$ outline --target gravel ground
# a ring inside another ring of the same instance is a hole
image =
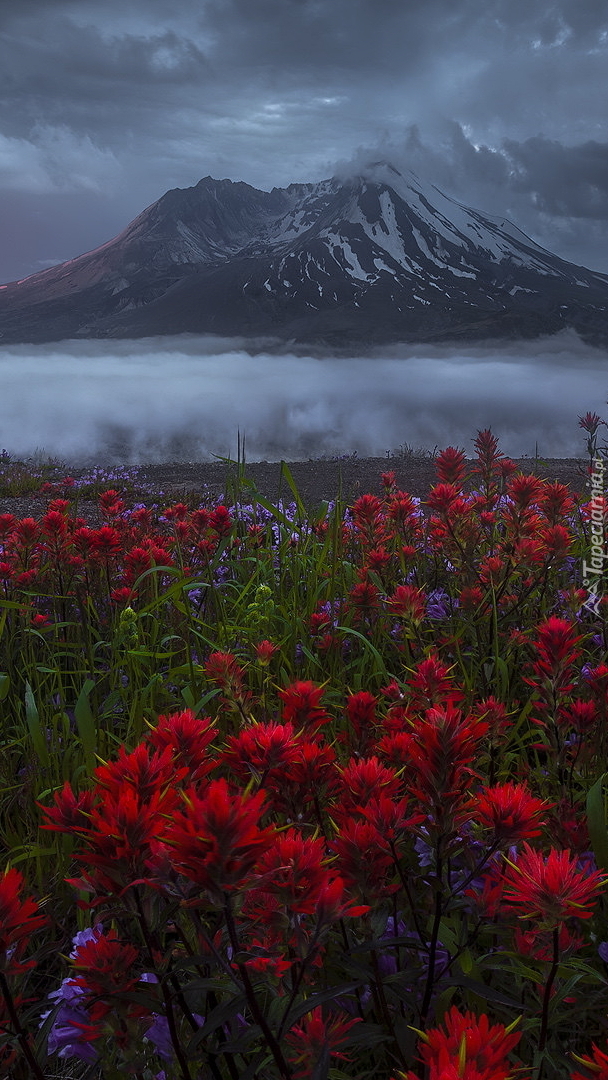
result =
[[[322,459],[289,463],[289,471],[302,501],[309,511],[341,494],[344,500],[351,501],[366,492],[381,493],[381,472],[393,470],[399,488],[415,496],[424,497],[437,478],[432,456],[412,453],[375,458],[346,457],[341,459]],[[134,488],[133,500],[165,506],[180,500],[192,505],[224,499],[231,502],[230,493],[238,479],[238,468],[222,462],[183,462],[144,465],[128,469]],[[588,463],[581,459],[544,459],[524,458],[517,461],[521,471],[568,484],[573,491],[584,491],[588,475]],[[275,504],[280,498],[289,503],[293,498],[289,483],[279,462],[246,463],[244,468],[245,486]],[[38,516],[44,512],[49,496],[0,497],[0,513],[9,512],[21,517]],[[97,503],[81,499],[78,512],[93,523],[98,522]],[[109,467],[107,486],[121,489],[121,479],[112,480],[112,471]],[[72,472],[77,481],[84,473],[83,469]]]

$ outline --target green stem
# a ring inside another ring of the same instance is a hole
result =
[[[284,1057],[280,1046],[269,1026],[260,1008],[246,965],[237,959],[240,949],[240,945],[234,921],[229,895],[225,893],[224,902],[224,910],[227,928],[233,952],[233,957],[240,974],[249,1006],[255,1021],[259,1026],[266,1040],[269,1049],[273,1056],[281,1076],[286,1080],[292,1080],[292,1073]]]
[[[425,1024],[428,1013],[434,985],[437,949],[440,925],[443,911],[442,861],[438,850],[437,859],[437,882],[435,896],[435,910],[429,950],[427,977],[420,1014],[421,1025]]]
[[[192,1080],[188,1064],[183,1053],[177,1030],[172,1000],[165,981],[156,974],[156,964],[154,960],[154,944],[149,931],[138,890],[134,888],[134,895],[143,936],[145,941],[153,971],[157,978],[163,998],[171,1041],[182,1076],[184,1080]]]
[[[546,1045],[548,1031],[549,1011],[551,994],[553,986],[557,973],[559,965],[559,928],[557,925],[553,930],[552,934],[553,938],[553,955],[552,962],[545,986],[543,1001],[540,1033],[539,1036],[539,1051],[543,1052]],[[542,1069],[542,1061],[539,1069],[538,1080],[540,1080]]]
[[[21,1050],[28,1064],[33,1076],[38,1080],[46,1080],[45,1075],[35,1058],[29,1043],[27,1034],[22,1026],[17,1013],[12,995],[6,978],[4,973],[0,971],[0,993],[4,998],[9,1016],[19,1042]]]

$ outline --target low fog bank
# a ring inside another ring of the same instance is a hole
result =
[[[0,445],[13,455],[28,456],[41,451],[75,465],[96,461],[131,464],[167,461],[208,460],[220,455],[236,457],[239,434],[247,460],[294,460],[356,453],[360,456],[382,456],[406,446],[428,449],[456,444],[470,454],[477,429],[490,426],[500,440],[501,450],[512,456],[584,457],[584,434],[578,427],[577,416],[589,410],[608,416],[608,353],[584,345],[574,333],[569,332],[534,342],[452,346],[392,346],[363,355],[337,357],[299,348],[287,351],[276,343],[189,336],[108,342],[68,341],[53,345],[0,347]]]

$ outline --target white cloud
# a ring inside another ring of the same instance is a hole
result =
[[[73,463],[91,460],[128,463],[208,459],[214,455],[236,456],[238,434],[244,438],[247,460],[303,459],[350,453],[379,457],[406,444],[429,449],[453,444],[469,450],[477,430],[490,426],[500,438],[502,451],[514,456],[534,455],[536,444],[543,457],[581,456],[585,446],[576,417],[588,410],[604,413],[606,353],[583,345],[574,334],[567,333],[518,347],[510,343],[458,347],[395,347],[348,358],[269,351],[267,341],[252,355],[243,341],[189,336],[117,342],[71,341],[45,346],[7,346],[0,349],[0,429],[6,450],[24,456],[40,449]]]
[[[64,125],[39,124],[34,127],[27,138],[10,137],[0,134],[0,188],[39,194],[77,192],[90,192],[100,195],[115,187],[121,175],[121,168],[113,152],[98,147],[88,135],[79,135]]]

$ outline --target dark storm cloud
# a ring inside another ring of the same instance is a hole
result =
[[[560,253],[597,264],[606,245],[605,76],[608,53],[608,6],[604,0],[350,0],[48,0],[3,0],[0,12],[0,195],[21,196],[23,251],[33,224],[25,206],[44,210],[50,196],[80,195],[79,223],[44,230],[28,271],[106,240],[169,187],[194,185],[204,174],[241,179],[264,188],[330,175],[336,161],[351,158],[356,147],[395,146],[427,169],[431,180],[472,205],[480,197],[486,210],[523,212],[522,226],[544,244],[552,233]],[[15,277],[17,260],[19,222],[13,222],[14,253],[0,243],[0,278]],[[10,210],[0,207],[0,229]],[[417,124],[419,147],[410,133]]]

